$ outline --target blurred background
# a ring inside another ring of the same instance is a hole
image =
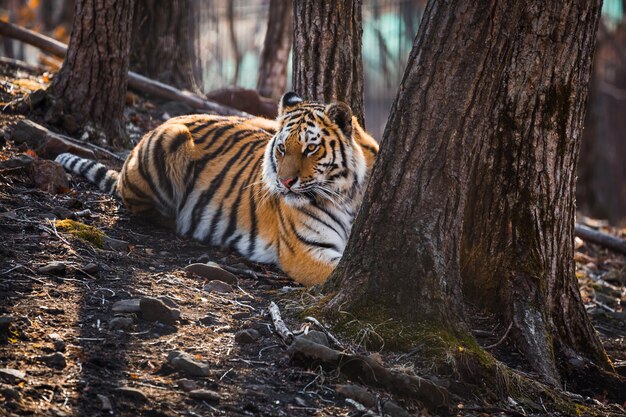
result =
[[[602,20],[598,31],[596,52],[579,164],[577,193],[579,210],[583,214],[600,219],[605,219],[612,225],[626,227],[626,111],[626,23],[624,19],[626,0],[604,0]],[[193,4],[193,30],[197,31],[193,46],[197,61],[193,63],[198,73],[199,89],[207,93],[227,87],[256,88],[261,54],[267,27],[270,0],[191,0]],[[366,127],[373,136],[381,139],[388,114],[403,74],[405,65],[427,0],[364,0],[362,8],[363,18],[363,57]],[[16,23],[68,43],[74,5],[72,0],[0,0],[0,19]],[[43,54],[37,49],[12,40],[0,38],[0,55],[35,63],[44,63],[50,66],[60,66],[61,62]],[[291,63],[288,63],[287,90],[291,88]]]

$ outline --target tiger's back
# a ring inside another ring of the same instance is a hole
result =
[[[133,150],[125,163],[118,180],[118,191],[126,206],[135,214],[149,213],[176,220],[176,229],[179,234],[212,244],[233,247],[251,260],[270,263],[277,262],[276,253],[268,243],[276,239],[275,232],[275,217],[264,214],[264,210],[272,210],[273,200],[261,201],[258,197],[262,194],[261,179],[261,166],[265,148],[272,135],[252,122],[247,122],[242,118],[204,115],[175,117],[145,136]],[[259,221],[263,222],[265,227],[258,228]],[[271,121],[267,121],[265,128],[272,126]]]

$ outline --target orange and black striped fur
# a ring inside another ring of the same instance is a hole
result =
[[[57,158],[67,169],[85,176],[105,191],[118,194],[134,214],[157,212],[163,217],[174,220],[179,234],[212,244],[232,247],[252,261],[278,264],[293,279],[305,285],[321,283],[328,277],[341,257],[378,148],[377,142],[362,129],[348,106],[342,103],[324,104],[303,101],[294,93],[287,93],[282,100],[277,120],[195,115],[175,117],[146,135],[132,151],[119,174],[97,163],[68,154],[61,154]]]

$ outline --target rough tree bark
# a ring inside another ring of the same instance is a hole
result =
[[[511,320],[529,364],[549,383],[560,380],[554,353],[579,354],[603,367],[610,366],[578,296],[573,267],[574,176],[595,35],[600,11],[600,0],[583,4],[572,0],[549,5],[540,0],[498,2],[473,2],[429,1],[384,136],[383,145],[343,258],[326,287],[337,291],[326,307],[331,311],[346,311],[367,319],[395,319],[407,325],[425,323],[432,328],[449,329],[460,338],[469,336],[463,316],[464,301],[477,302],[497,313],[506,328]]]
[[[133,35],[130,56],[130,64],[131,70],[148,77],[173,86],[195,92],[200,92],[200,73],[196,42],[198,37],[198,32],[196,23],[197,7],[197,1],[191,0],[173,0],[164,2],[155,0],[136,0],[134,14]]]
[[[358,117],[359,122],[364,126],[362,58],[361,54],[362,32],[361,0],[343,0],[337,1],[321,0],[295,0],[293,75],[293,89],[305,99],[329,102],[338,100],[343,101],[350,105],[354,115]]]
[[[48,115],[49,121],[61,121],[66,129],[72,133],[84,127],[89,126],[104,134],[104,142],[118,147],[128,145],[128,137],[125,131],[123,121],[123,109],[126,91],[128,66],[128,57],[134,1],[108,0],[76,0],[73,27],[67,54],[62,67],[53,80],[51,88],[55,103]],[[90,140],[101,141],[100,134]]]
[[[292,43],[293,33],[293,5],[292,1],[282,0],[270,0],[267,30],[260,59],[259,73],[257,85],[257,89],[260,95],[277,100],[285,93],[287,81],[287,66]]]

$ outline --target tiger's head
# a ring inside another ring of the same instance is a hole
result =
[[[367,135],[377,150],[379,145],[360,127],[349,106],[341,102],[326,104],[303,101],[295,92],[289,92],[282,97],[277,120],[280,126],[277,132],[267,145],[264,158],[263,180],[271,193],[281,196],[287,204],[298,207],[314,201],[340,204],[349,203],[363,187],[367,173],[367,164],[362,147],[355,138],[355,134]]]

